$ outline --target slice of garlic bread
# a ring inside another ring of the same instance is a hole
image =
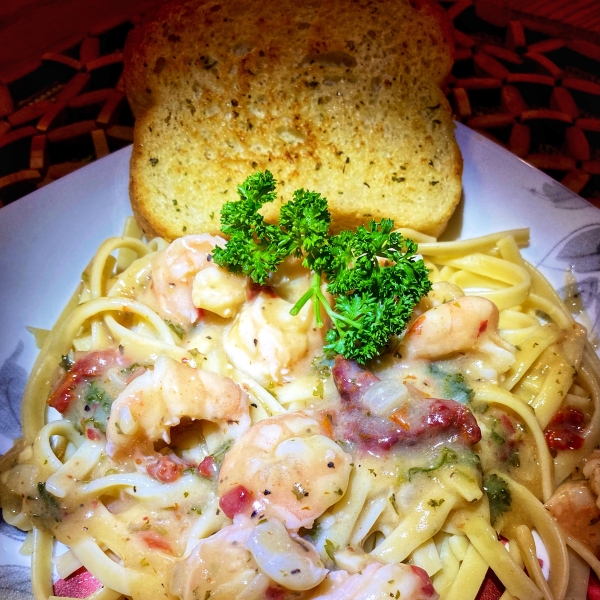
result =
[[[410,227],[435,236],[443,231],[461,196],[462,159],[455,140],[450,108],[440,88],[452,65],[449,30],[438,9],[428,3],[405,0],[323,0],[301,3],[290,0],[192,1],[163,6],[154,17],[134,30],[126,46],[125,77],[128,96],[137,118],[131,166],[131,201],[137,219],[146,233],[171,239],[187,233],[219,230],[222,203],[237,199],[236,186],[255,170],[269,169],[276,177],[281,201],[289,200],[297,188],[315,189],[328,198],[334,230],[353,227],[372,218],[392,217],[398,226]],[[277,219],[278,202],[263,209],[268,220]]]

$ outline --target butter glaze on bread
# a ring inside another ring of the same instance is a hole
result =
[[[406,226],[437,236],[443,231],[461,196],[462,159],[455,140],[450,108],[440,88],[452,65],[452,47],[442,10],[428,3],[403,0],[329,0],[302,2],[290,0],[194,1],[169,4],[132,32],[125,48],[125,77],[127,93],[136,117],[130,188],[132,208],[145,233],[172,239],[187,233],[219,231],[222,203],[237,199],[236,186],[256,170],[269,169],[278,181],[278,202],[289,200],[297,188],[315,189],[328,198],[334,230],[353,227],[372,219],[393,218],[398,226]],[[277,201],[262,210],[269,221],[277,218],[279,208]]]

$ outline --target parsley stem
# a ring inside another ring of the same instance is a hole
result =
[[[303,308],[307,301],[313,297],[319,289],[321,280],[321,277],[319,273],[313,273],[311,284],[309,288],[295,304],[290,311],[291,316],[297,316],[301,309]],[[320,328],[323,324],[320,316],[320,314],[317,310],[315,313],[317,321],[317,324]]]
[[[323,324],[320,312],[320,306],[321,304],[330,318],[333,324],[338,330],[339,334],[343,336],[344,333],[338,325],[340,321],[354,328],[360,329],[361,325],[357,322],[350,319],[334,311],[330,305],[327,299],[321,290],[321,273],[314,272],[312,277],[312,281],[309,288],[295,304],[290,311],[291,316],[296,316],[304,306],[308,300],[313,299],[316,323],[317,327],[321,328]]]
[[[342,315],[334,311],[329,304],[329,303],[319,288],[315,293],[317,297],[321,302],[325,310],[338,330],[339,332],[339,328],[337,324],[340,321],[357,329],[361,329],[361,324]]]

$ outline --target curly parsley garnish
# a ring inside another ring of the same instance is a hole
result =
[[[221,213],[222,232],[230,237],[225,248],[216,248],[214,254],[215,263],[234,272],[246,275],[262,286],[287,256],[301,258],[303,266],[313,272],[311,286],[290,311],[295,316],[309,300],[313,300],[316,323],[322,328],[321,306],[331,319],[332,327],[326,334],[324,351],[329,355],[339,354],[363,364],[378,355],[389,345],[390,339],[403,331],[417,302],[431,290],[425,263],[416,257],[417,245],[393,230],[394,222],[388,218],[359,227],[354,231],[343,231],[336,235],[329,235],[330,216],[326,200],[318,193],[302,189],[296,190],[291,201],[282,205],[278,225],[268,224],[258,212],[264,203],[275,201],[276,182],[269,170],[249,176],[238,188],[239,201],[225,203]],[[330,305],[321,288],[323,282],[327,284],[326,291],[334,296],[334,306]]]

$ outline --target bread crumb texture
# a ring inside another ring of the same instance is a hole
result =
[[[130,189],[133,210],[146,233],[172,239],[187,233],[219,231],[221,205],[237,199],[236,186],[256,170],[269,169],[278,181],[278,201],[263,208],[267,220],[276,220],[280,202],[289,201],[297,188],[316,190],[328,198],[334,231],[389,216],[397,224],[438,236],[460,200],[462,165],[449,106],[440,88],[452,65],[452,45],[442,11],[429,3],[404,0],[328,0],[301,2],[296,0],[192,1],[166,5],[132,32],[125,48],[125,77],[127,93],[136,117]]]

